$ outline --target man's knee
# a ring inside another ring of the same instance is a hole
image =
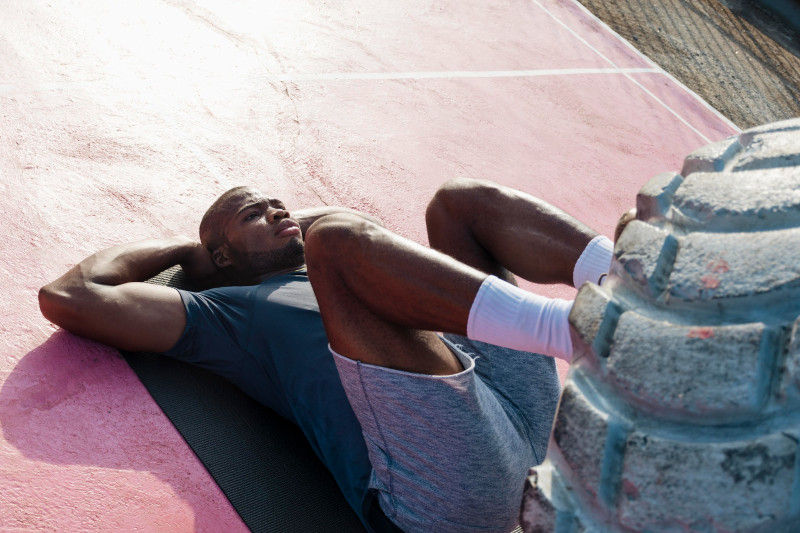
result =
[[[444,212],[452,212],[457,211],[462,208],[465,202],[471,204],[480,197],[480,191],[488,187],[491,183],[486,181],[468,178],[455,178],[449,180],[440,186],[428,205],[427,211],[428,215]]]
[[[426,224],[431,245],[436,246],[436,242],[454,237],[456,233],[461,233],[471,227],[472,221],[486,214],[496,202],[498,194],[502,194],[501,187],[495,183],[485,180],[466,178],[456,178],[448,181],[439,188],[427,206],[426,215]]]
[[[491,181],[479,179],[465,178],[455,178],[446,182],[439,188],[430,202],[427,211],[428,215],[446,214],[450,216],[467,215],[477,209],[489,207],[494,204],[498,197],[503,194],[504,187]]]
[[[360,250],[364,248],[380,228],[376,225],[359,216],[347,214],[336,214],[326,216],[314,222],[307,231],[305,238],[305,249],[306,263],[309,270],[322,271],[324,267],[348,266],[348,262],[357,261],[357,257],[363,255]]]

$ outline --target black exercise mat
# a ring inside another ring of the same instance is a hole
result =
[[[364,532],[364,528],[342,495],[332,476],[316,456],[299,429],[267,408],[254,401],[224,379],[204,370],[170,358],[153,354],[123,352],[124,357],[158,404],[211,474],[252,532]],[[180,267],[175,267],[154,278],[149,282],[192,290]]]

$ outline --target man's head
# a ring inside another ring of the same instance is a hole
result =
[[[219,197],[204,214],[199,229],[201,243],[209,250],[216,265],[228,273],[233,278],[241,281],[252,280],[261,276],[297,268],[304,264],[303,241],[299,225],[292,218],[281,201],[267,196],[255,189],[243,186],[231,189]]]

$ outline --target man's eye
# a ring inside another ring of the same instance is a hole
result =
[[[253,219],[257,217],[259,215],[255,212],[252,212],[245,217],[245,221],[248,221]]]

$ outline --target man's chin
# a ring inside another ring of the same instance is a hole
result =
[[[304,244],[302,240],[298,238],[293,238],[283,247],[265,252],[259,252],[247,254],[248,263],[252,271],[256,271],[264,273],[283,271],[302,267],[305,263],[304,248]]]

